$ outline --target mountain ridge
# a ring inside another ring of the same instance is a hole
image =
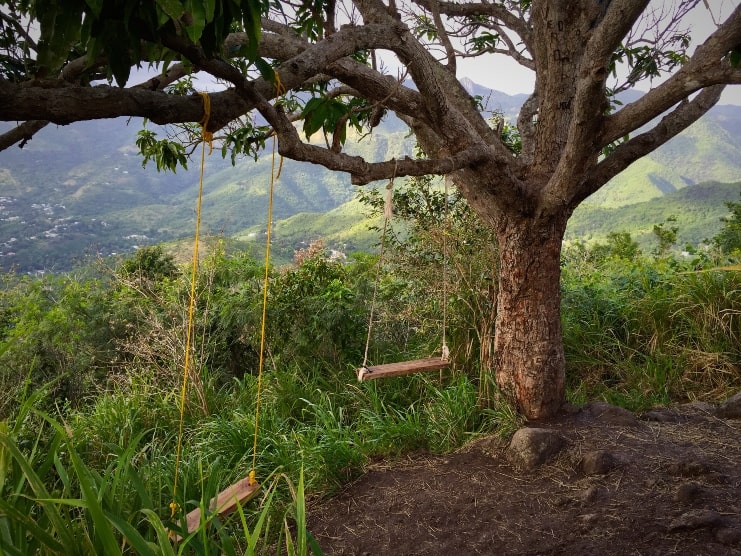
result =
[[[191,160],[188,171],[180,169],[175,173],[157,173],[153,163],[143,169],[134,142],[142,122],[119,119],[47,127],[23,148],[0,151],[0,267],[24,272],[67,269],[86,251],[107,255],[131,251],[142,244],[168,241],[193,235],[199,164]],[[653,154],[639,160],[585,202],[591,208],[615,208],[652,200],[708,180],[735,182],[741,178],[741,106],[715,106],[705,117]],[[235,167],[215,153],[206,161],[202,222],[207,233],[245,238],[249,230],[264,224],[271,170],[269,156],[238,160]],[[340,216],[337,209],[353,199],[357,190],[348,177],[310,164],[288,161],[275,191],[274,220],[292,219],[290,229],[299,221],[308,226],[309,218],[298,214],[333,212],[333,218],[360,233],[352,223],[357,207],[348,204],[350,217]],[[348,130],[347,151],[376,160],[412,154],[413,142],[397,120],[388,119],[364,138]],[[507,95],[464,80],[464,85],[489,110],[514,120],[525,95]],[[301,229],[290,232],[296,248],[301,246]],[[359,243],[346,237],[344,244]]]

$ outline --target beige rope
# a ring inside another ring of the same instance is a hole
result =
[[[395,161],[394,172],[386,187],[386,191],[384,205],[384,219],[379,252],[379,256],[377,261],[373,293],[372,297],[367,335],[362,366],[361,369],[366,369],[367,367],[369,348],[372,331],[378,288],[380,277],[380,272],[383,262],[388,224],[392,216],[393,211],[392,208],[393,186],[398,164]]]

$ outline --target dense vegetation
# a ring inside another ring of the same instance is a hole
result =
[[[503,402],[483,406],[480,393],[492,387],[478,373],[491,355],[496,286],[491,240],[462,200],[424,179],[396,193],[397,228],[388,231],[381,267],[376,256],[358,255],[347,261],[333,261],[319,242],[296,254],[293,265],[269,269],[267,344],[257,448],[257,472],[266,494],[232,519],[200,530],[179,545],[199,554],[240,553],[278,542],[300,554],[312,541],[302,527],[304,490],[313,496],[329,493],[359,474],[368,460],[416,451],[447,452],[479,433],[509,434],[519,423],[515,412]],[[10,554],[97,553],[174,554],[167,535],[175,465],[190,272],[159,247],[149,247],[114,268],[99,267],[93,272],[35,278],[6,275],[0,298],[0,430],[0,548]],[[612,233],[604,244],[572,244],[563,257],[563,310],[570,402],[603,399],[635,410],[694,399],[718,400],[741,387],[741,290],[739,221],[741,203],[731,203],[722,230],[710,247],[686,257],[670,254],[676,232],[669,222],[656,224],[653,254],[643,254],[629,233]],[[184,440],[176,500],[187,511],[250,471],[257,393],[263,265],[251,257],[214,250],[198,269],[194,359],[184,411]],[[363,359],[370,303],[380,267],[370,358],[375,363],[439,354],[444,331],[454,364],[454,373],[356,384],[354,370]],[[372,193],[366,201],[380,210],[384,200]]]

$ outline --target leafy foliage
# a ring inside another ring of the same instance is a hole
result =
[[[187,159],[185,148],[182,143],[166,139],[158,140],[155,133],[146,129],[138,131],[138,136],[136,143],[143,157],[142,162],[143,168],[150,160],[154,159],[158,171],[167,170],[175,172],[180,165],[187,170]]]
[[[132,67],[141,63],[140,53],[144,50],[144,60],[167,60],[176,57],[163,45],[169,36],[179,36],[200,44],[209,55],[216,53],[234,24],[238,24],[249,38],[244,54],[249,60],[257,59],[257,44],[261,31],[260,17],[268,7],[267,0],[229,0],[204,2],[196,0],[161,0],[143,3],[136,0],[114,0],[110,1],[66,0],[60,2],[44,0],[20,4],[26,7],[20,12],[38,19],[40,26],[40,38],[38,46],[39,71],[48,76],[56,75],[76,47],[85,52],[91,67],[95,67],[100,57],[105,55],[107,62],[108,80],[114,79],[121,87],[126,84]]]
[[[723,226],[720,232],[714,239],[714,243],[719,249],[725,253],[731,253],[735,250],[741,250],[741,202],[727,202],[725,205],[731,213],[727,216],[722,218]]]
[[[230,518],[207,517],[211,525],[183,541],[194,554],[240,553],[281,542],[299,552],[313,543],[304,522],[302,488],[311,493],[331,492],[356,476],[370,457],[399,455],[411,450],[449,451],[482,431],[513,432],[522,421],[504,401],[482,409],[477,366],[485,364],[486,334],[491,334],[492,300],[485,291],[495,279],[488,264],[463,266],[457,252],[483,252],[484,232],[458,200],[433,183],[422,181],[397,190],[397,213],[407,224],[392,231],[381,275],[372,357],[384,361],[428,353],[440,330],[442,240],[456,251],[450,254],[448,337],[458,373],[449,378],[417,376],[355,386],[353,370],[361,356],[376,266],[374,257],[359,257],[347,263],[329,260],[320,242],[298,254],[291,268],[271,269],[267,363],[262,380],[262,406],[258,438],[258,474],[266,488],[262,507],[244,507]],[[1,358],[4,392],[11,393],[0,424],[0,547],[25,553],[43,549],[66,551],[83,543],[107,552],[169,553],[168,516],[179,414],[174,394],[179,378],[187,282],[163,250],[150,249],[123,263],[109,280],[9,279],[0,299]],[[685,262],[668,256],[653,260],[642,255],[629,234],[620,232],[599,247],[575,246],[564,253],[563,303],[570,400],[577,402],[600,398],[634,409],[687,399],[719,400],[740,387],[736,370],[741,363],[741,286],[739,272],[717,270],[713,252]],[[194,375],[187,397],[184,426],[188,440],[182,455],[180,505],[187,511],[244,475],[251,464],[257,386],[256,363],[263,266],[248,256],[228,256],[218,250],[200,265]],[[61,413],[66,427],[32,410],[41,406]],[[76,398],[59,388],[70,375],[78,379]]]
[[[128,278],[134,278],[141,282],[146,281],[155,282],[167,278],[174,278],[179,272],[172,255],[166,254],[160,245],[144,247],[138,250],[134,256],[126,260],[121,264],[119,272],[124,276]]]

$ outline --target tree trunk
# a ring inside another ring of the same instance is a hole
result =
[[[516,403],[520,412],[530,419],[545,418],[555,415],[565,400],[565,362],[560,314],[560,263],[561,245],[568,215],[563,214],[551,217],[535,219],[514,215],[501,225],[497,232],[500,251],[500,275],[494,348],[495,354],[494,366],[497,384],[506,396]]]

